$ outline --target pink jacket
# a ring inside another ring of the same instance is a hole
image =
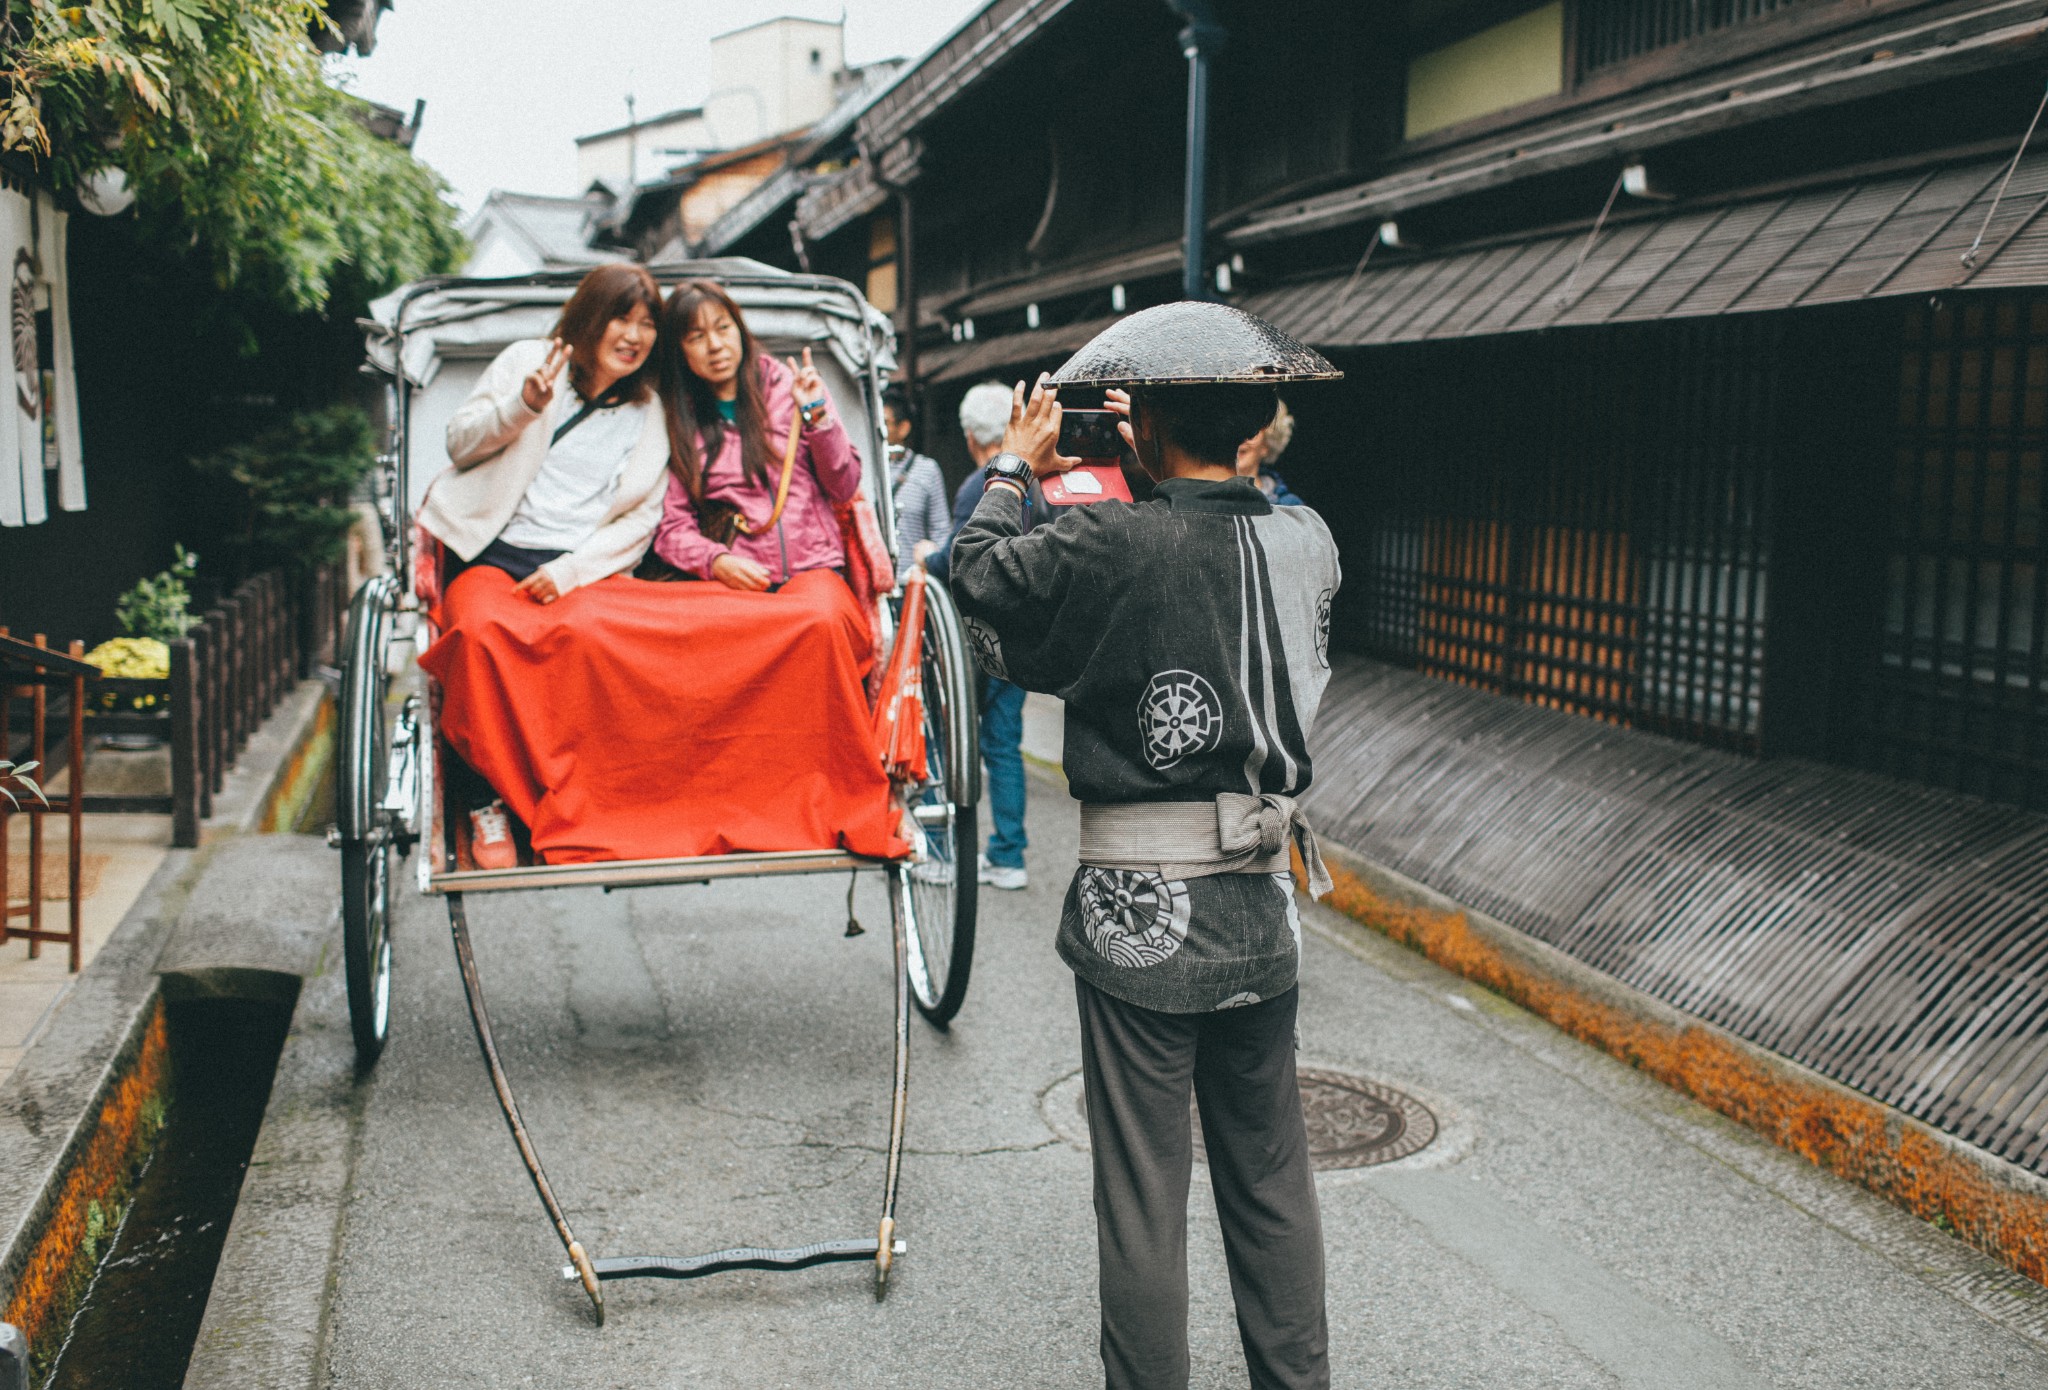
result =
[[[861,455],[829,407],[824,421],[801,434],[789,494],[778,526],[759,534],[738,536],[730,547],[714,543],[702,534],[694,507],[680,481],[670,474],[661,521],[653,539],[653,552],[682,571],[709,579],[715,558],[729,552],[762,564],[778,584],[805,570],[841,567],[845,562],[840,531],[831,503],[849,501],[858,491],[862,469]],[[788,366],[764,354],[761,361],[771,453],[768,477],[757,486],[743,478],[738,432],[727,428],[720,449],[703,473],[705,496],[738,504],[751,524],[761,526],[773,511],[784,448],[796,408]]]

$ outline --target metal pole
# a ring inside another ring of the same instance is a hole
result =
[[[1206,0],[1166,0],[1170,8],[1188,22],[1178,37],[1189,64],[1187,111],[1187,157],[1184,220],[1184,259],[1183,298],[1193,300],[1208,298],[1206,282],[1206,186],[1209,60],[1223,45],[1226,34]]]
[[[1184,219],[1184,261],[1183,298],[1191,300],[1205,299],[1205,269],[1206,191],[1205,186],[1208,67],[1207,55],[1198,47],[1191,46],[1186,49],[1189,65],[1187,116],[1187,159]]]

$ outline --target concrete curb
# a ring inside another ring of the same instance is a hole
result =
[[[308,980],[299,998],[259,1135],[218,1265],[184,1383],[188,1390],[311,1390],[325,1383],[324,1364],[333,1281],[360,1139],[360,1104],[343,982],[331,960],[326,971]]]
[[[1833,1174],[1861,1185],[2039,1283],[2048,1283],[2048,1181],[1808,1069],[1652,998],[1493,918],[1474,912],[1430,889],[1325,840],[1322,847],[1336,884],[1327,905],[1530,1010],[1573,1036],[1600,1048]]]
[[[123,920],[57,1006],[50,1023],[0,1090],[0,1319],[21,1328],[38,1357],[51,1355],[98,1259],[100,1238],[118,1226],[135,1172],[161,1121],[166,1057],[161,960],[202,873],[223,841],[263,825],[303,762],[330,700],[324,683],[303,681],[251,738],[205,825],[201,850],[171,850]]]
[[[203,824],[202,836],[247,833],[289,827],[273,826],[280,806],[303,778],[308,764],[323,756],[317,747],[321,733],[332,729],[332,691],[324,681],[311,679],[299,682],[267,720],[250,737],[235,768],[226,775],[221,793],[215,798],[213,815]]]

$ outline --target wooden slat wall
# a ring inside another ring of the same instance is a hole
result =
[[[2034,812],[1800,759],[1760,761],[1631,731],[1436,681],[1382,663],[1340,655],[1312,742],[1317,778],[1304,803],[1322,835],[1557,947],[1593,967],[2045,1176],[2048,1166],[2048,819]]]

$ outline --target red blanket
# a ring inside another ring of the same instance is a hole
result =
[[[804,572],[775,594],[738,592],[714,582],[654,583],[614,576],[543,607],[518,594],[504,572],[482,565],[460,574],[432,615],[440,634],[420,662],[444,687],[440,731],[530,829],[535,851],[548,863],[696,856],[729,852],[842,848],[880,858],[906,854],[862,683],[874,660],[867,623],[845,583],[831,571]]]

